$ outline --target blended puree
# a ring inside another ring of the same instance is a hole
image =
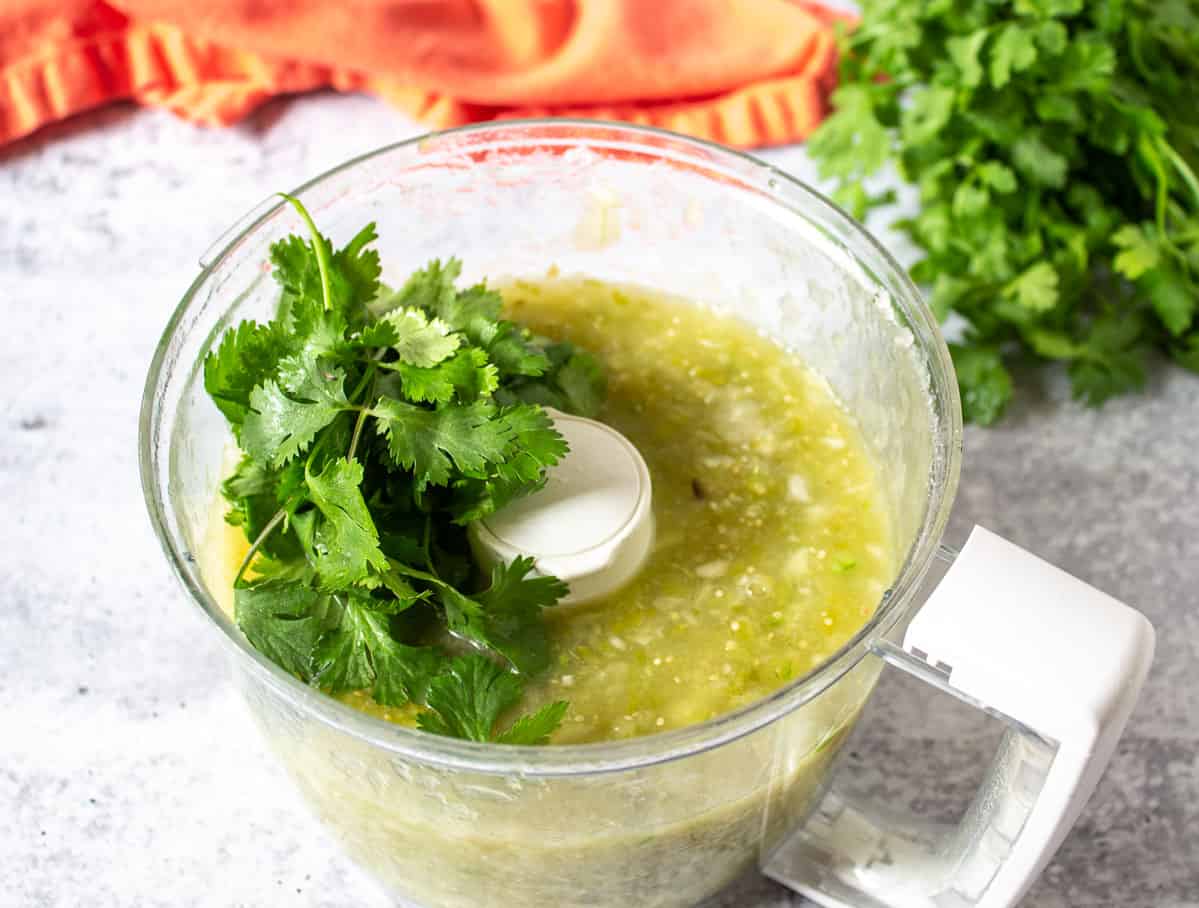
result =
[[[699,723],[762,697],[826,659],[867,621],[894,573],[894,559],[873,465],[857,432],[824,383],[787,352],[743,323],[646,290],[588,280],[550,277],[542,282],[519,281],[502,288],[508,317],[552,338],[569,340],[594,353],[608,369],[608,398],[600,419],[619,430],[639,449],[651,472],[656,536],[653,551],[640,575],[618,593],[593,603],[547,609],[554,664],[548,673],[529,682],[521,712],[564,698],[571,706],[552,743],[583,743],[644,735]],[[362,693],[345,696],[346,702],[386,719],[412,725],[415,708],[385,709]],[[227,564],[237,565],[246,545],[239,529],[230,527]]]

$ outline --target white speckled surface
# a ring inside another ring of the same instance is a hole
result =
[[[269,760],[228,684],[217,639],[183,599],[151,533],[136,473],[136,420],[144,373],[161,328],[196,271],[196,258],[236,217],[276,189],[290,187],[347,158],[417,131],[405,118],[369,98],[322,96],[272,104],[236,130],[194,129],[166,115],[118,108],[87,116],[0,152],[0,280],[5,325],[0,333],[0,499],[8,508],[0,536],[0,904],[26,906],[385,906],[388,900],[334,849]],[[1156,375],[1148,392],[1093,413],[1067,402],[1060,383],[1030,394],[1001,428],[967,434],[966,466],[950,541],[960,540],[971,522],[979,521],[1144,610],[1159,628],[1158,658],[1144,695],[1111,768],[1078,826],[1025,904],[1034,908],[1179,908],[1199,906],[1199,512],[1199,377],[1172,371]],[[904,684],[879,693],[885,712],[859,746],[861,761],[888,769],[866,779],[883,797],[940,816],[960,799],[986,750],[954,718],[925,713],[921,691]],[[722,908],[783,908],[803,901],[754,876],[715,901]],[[767,155],[780,165],[809,175],[801,150],[787,149]]]

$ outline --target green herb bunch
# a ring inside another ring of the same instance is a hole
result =
[[[593,416],[604,398],[604,375],[590,354],[539,337],[500,317],[502,298],[483,284],[457,290],[458,261],[432,262],[394,292],[381,285],[373,223],[336,251],[297,200],[286,196],[303,218],[312,237],[289,236],[271,247],[272,276],[283,287],[278,316],[264,325],[246,320],[228,331],[204,364],[205,389],[227,419],[243,455],[222,487],[230,523],[241,527],[252,544],[235,580],[235,619],[253,646],[286,670],[332,694],[366,689],[382,705],[423,704],[420,727],[440,734],[521,744],[543,743],[561,720],[568,704],[556,702],[499,730],[496,720],[521,699],[525,681],[551,664],[542,611],[566,595],[567,587],[553,576],[532,576],[532,560],[520,558],[482,578],[467,539],[467,524],[542,486],[547,472],[568,450],[542,405]]]
[[[1144,384],[1148,354],[1159,349],[1189,369],[1199,370],[1199,178],[1199,2],[1195,0],[864,0],[861,24],[844,40],[840,86],[833,97],[835,111],[808,143],[825,176],[840,181],[838,197],[858,215],[894,196],[870,194],[861,181],[890,162],[919,189],[921,213],[897,224],[924,251],[912,277],[932,289],[932,306],[941,318],[956,310],[967,322],[963,341],[952,347],[967,418],[982,424],[997,420],[1013,392],[1009,366],[1019,356],[1067,362],[1074,394],[1092,405]]]

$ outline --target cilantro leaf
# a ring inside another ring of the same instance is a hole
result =
[[[455,258],[443,263],[437,260],[412,275],[406,284],[385,305],[389,310],[398,307],[418,307],[462,334],[473,344],[483,349],[501,376],[535,376],[543,374],[548,364],[545,355],[530,343],[527,333],[514,324],[499,318],[503,300],[498,293],[480,284],[458,292],[455,282],[461,271],[461,263]]]
[[[1065,185],[1069,164],[1065,157],[1052,149],[1040,136],[1034,133],[1026,135],[1016,140],[1011,146],[1012,162],[1016,168],[1033,182],[1047,187],[1060,188]]]
[[[1179,337],[1189,329],[1194,319],[1198,303],[1196,290],[1173,265],[1159,263],[1153,269],[1144,271],[1137,282],[1137,286],[1145,295],[1164,326],[1171,336]]]
[[[1126,224],[1112,235],[1112,241],[1121,251],[1113,258],[1113,264],[1116,269],[1131,280],[1135,280],[1160,264],[1160,254],[1156,240],[1142,225]]]
[[[344,390],[345,373],[337,368],[328,369],[320,367],[315,360],[290,357],[281,362],[278,383],[273,378],[253,390],[250,396],[250,410],[243,423],[242,442],[244,450],[254,458],[280,466],[307,448],[318,432],[328,426],[338,414],[349,406]]]
[[[606,393],[606,376],[598,361],[588,353],[576,350],[570,343],[549,344],[543,351],[549,363],[549,370],[535,379],[521,378],[508,382],[496,395],[498,402],[505,404],[514,404],[522,401],[558,409],[564,412],[593,418],[597,417]]]
[[[518,678],[481,655],[473,654],[453,659],[445,671],[430,682],[426,696],[427,711],[417,717],[421,728],[438,734],[478,741],[492,741],[494,727],[501,713],[516,704],[520,697],[522,685]]]
[[[312,362],[323,356],[336,358],[346,351],[350,346],[345,339],[346,321],[341,313],[334,311],[318,311],[311,315],[295,358],[301,361]]]
[[[1114,48],[1090,35],[1083,35],[1070,42],[1063,53],[1060,64],[1060,85],[1067,89],[1091,93],[1105,93],[1108,89],[1115,69],[1116,59]]]
[[[425,697],[429,683],[445,662],[445,658],[432,648],[408,646],[394,640],[388,628],[386,616],[373,607],[370,595],[353,591],[340,606],[340,621],[320,639],[313,656],[313,679],[323,689],[331,693],[370,689],[375,700],[382,705],[399,706]]]
[[[1045,262],[1038,262],[1026,270],[1010,283],[1004,292],[1023,307],[1037,311],[1043,311],[1051,309],[1057,304],[1059,277],[1053,266]]]
[[[232,502],[244,498],[269,495],[273,500],[275,491],[279,483],[279,473],[248,456],[243,456],[234,470],[222,483],[222,494]]]
[[[330,461],[321,473],[308,476],[307,483],[314,503],[326,519],[316,528],[316,569],[324,586],[331,588],[344,587],[365,579],[371,566],[381,571],[387,568],[387,561],[379,546],[379,536],[360,489],[363,478],[363,466],[358,462],[337,458]]]
[[[605,390],[603,369],[587,352],[546,340],[501,317],[502,299],[482,284],[458,291],[459,262],[432,262],[394,292],[381,290],[373,224],[336,252],[298,200],[286,196],[309,228],[309,239],[290,236],[271,246],[272,274],[281,287],[279,314],[270,324],[244,323],[231,330],[205,359],[205,386],[238,438],[244,456],[222,485],[229,522],[241,527],[252,544],[235,584],[235,617],[250,643],[281,667],[328,692],[365,691],[383,706],[428,702],[420,724],[439,733],[519,744],[545,743],[567,706],[552,703],[500,730],[495,720],[521,698],[524,677],[551,664],[542,610],[566,594],[566,586],[553,577],[532,577],[528,558],[494,569],[490,587],[473,593],[477,569],[462,524],[538,487],[567,448],[541,403],[592,415],[600,410]],[[512,666],[510,673],[481,655],[456,660],[438,643],[450,630]]]
[[[378,294],[380,270],[378,252],[365,248],[378,237],[372,222],[358,232],[345,247],[334,252],[328,238],[316,233],[307,240],[291,235],[273,244],[270,249],[272,276],[284,291],[283,307],[285,318],[300,336],[310,334],[322,311],[336,312],[347,324],[357,324],[364,320],[367,305]],[[326,300],[320,257],[323,253],[326,259],[325,275],[328,280],[328,299]],[[285,196],[307,218],[307,214],[295,199]]]
[[[437,365],[457,350],[461,342],[461,335],[451,333],[451,327],[438,318],[429,318],[422,310],[415,308],[397,308],[388,312],[363,332],[362,343],[369,346],[394,348],[400,363],[418,367],[429,367]]]
[[[323,634],[313,651],[313,680],[324,690],[331,693],[339,693],[367,688],[374,684],[375,674],[366,642],[367,623],[365,610],[351,601],[340,607],[340,619],[335,627]]]
[[[253,646],[281,667],[305,680],[311,679],[312,653],[323,631],[321,607],[327,600],[322,594],[296,582],[270,580],[265,582],[236,588],[234,596],[234,615],[236,623]]]
[[[954,359],[962,402],[964,416],[968,421],[986,425],[992,424],[999,419],[1012,395],[1012,380],[998,353],[992,349],[951,345],[950,350]]]
[[[458,295],[455,283],[461,271],[461,261],[452,258],[443,263],[439,260],[433,260],[424,268],[413,273],[402,287],[383,302],[381,307],[384,314],[395,308],[420,308],[430,315],[440,317],[459,331],[462,327],[458,320],[446,317],[446,308],[453,304]],[[481,316],[489,320],[498,317],[499,309],[498,304],[493,312]]]
[[[1048,94],[1036,99],[1034,105],[1037,116],[1046,121],[1064,123],[1076,129],[1083,124],[1083,117],[1082,106],[1076,98],[1067,94]]]
[[[505,731],[494,737],[497,743],[526,746],[547,744],[551,735],[561,724],[568,709],[568,703],[564,701],[555,701],[545,705],[535,712],[520,717]]]
[[[1099,405],[1114,396],[1143,386],[1146,379],[1145,371],[1141,356],[1131,350],[1102,357],[1075,361],[1070,365],[1069,374],[1074,396],[1093,406]]]
[[[225,520],[232,525],[243,527],[248,538],[256,539],[281,508],[292,517],[305,498],[302,464],[294,460],[281,470],[273,469],[246,455],[221,485],[222,496],[231,504]],[[295,557],[303,554],[296,535],[289,526],[263,541],[260,551],[281,558]]]
[[[387,570],[364,583],[359,586],[368,586],[373,589],[383,587],[393,595],[389,598],[372,600],[370,608],[381,613],[390,615],[399,614],[419,603],[427,600],[431,594],[426,590],[418,591],[408,582],[392,570]],[[386,549],[385,543],[381,540],[380,547]]]
[[[526,606],[541,608],[552,606],[569,592],[568,587],[554,576],[529,576],[535,567],[533,559],[521,556],[506,565],[496,565],[492,570],[491,586],[477,597],[484,608],[491,612],[511,612]]]
[[[492,326],[500,322],[503,303],[502,296],[484,284],[476,284],[464,290],[455,291],[453,295],[442,293],[433,304],[433,311],[446,321],[465,333],[476,342]],[[460,262],[454,258],[449,264],[455,277],[460,273]]]
[[[1178,363],[1190,371],[1199,372],[1199,332],[1192,332],[1184,341],[1171,347],[1171,354]]]
[[[1199,106],[1179,102],[1199,93],[1199,52],[1190,40],[1199,18],[1191,0],[1163,3],[1148,0],[969,0],[929,3],[918,0],[864,0],[860,25],[842,40],[841,85],[832,97],[834,110],[807,144],[822,174],[837,179],[834,196],[868,205],[872,193],[863,182],[890,163],[919,189],[922,210],[896,224],[923,253],[911,276],[933,289],[933,308],[941,318],[956,311],[972,328],[954,353],[968,419],[996,420],[1012,390],[1002,358],[1023,355],[1067,363],[1076,396],[1092,405],[1144,385],[1147,352],[1154,346],[1187,364],[1199,289]]]
[[[258,324],[252,321],[244,321],[226,333],[216,351],[211,352],[204,358],[204,387],[235,431],[239,431],[250,408],[250,393],[274,374],[280,360],[292,352],[288,336],[276,323]]]
[[[386,706],[401,706],[408,702],[422,702],[426,699],[429,684],[446,662],[445,655],[430,647],[409,646],[398,642],[391,636],[384,617],[377,612],[365,612],[367,646],[370,651],[375,674],[372,696],[379,703]]]
[[[902,123],[902,135],[909,141],[918,143],[928,141],[945,127],[953,115],[957,94],[953,88],[938,86],[930,86],[916,93],[910,107],[905,112]]]
[[[422,491],[429,485],[447,485],[453,468],[468,476],[485,477],[487,467],[504,459],[511,434],[510,426],[491,418],[494,411],[491,405],[477,404],[432,410],[393,399],[381,399],[372,410],[378,421],[379,431],[387,437],[390,454],[395,464],[414,471],[417,490]]]
[[[1085,349],[1068,336],[1060,332],[1038,327],[1034,327],[1024,333],[1024,337],[1032,349],[1040,355],[1050,359],[1072,360],[1085,353]]]
[[[515,705],[521,697],[523,686],[519,679],[481,655],[473,654],[453,659],[444,671],[430,682],[426,700],[429,709],[418,716],[419,727],[434,733],[483,742],[490,741],[513,744],[544,743],[565,714],[566,704],[552,703],[532,715],[520,718],[507,731],[496,734],[495,727],[500,715]]]
[[[490,359],[496,366],[501,376],[541,376],[549,365],[544,353],[530,343],[528,333],[511,322],[499,321],[490,323],[470,337],[472,341],[485,349]]]
[[[486,591],[467,598],[455,590],[443,591],[442,599],[447,611],[447,620],[451,630],[478,641],[502,655],[521,673],[527,675],[537,674],[549,666],[548,640],[541,617],[541,610],[554,604],[569,592],[567,586],[553,576],[528,577],[534,566],[532,559],[519,556],[508,565],[500,564],[493,567],[491,585]]]
[[[434,310],[437,315],[462,333],[474,344],[484,349],[501,376],[538,376],[543,374],[550,363],[542,351],[532,344],[528,333],[513,323],[499,318],[502,302],[500,295],[480,284],[456,293],[452,298],[444,296],[438,299]]]
[[[297,400],[287,395],[273,379],[253,391],[251,398],[252,411],[244,424],[243,435],[243,447],[251,456],[273,464],[282,464],[307,448],[317,433],[328,425],[342,408],[344,401],[322,400]]]
[[[990,75],[991,85],[997,89],[1003,88],[1010,80],[1012,73],[1024,70],[1033,64],[1037,58],[1037,48],[1032,30],[1012,22],[1001,29],[992,45],[990,53]]]
[[[463,479],[454,483],[454,494],[448,506],[456,522],[463,524],[487,516],[515,499],[534,492],[542,486],[546,469],[558,463],[567,451],[567,445],[542,407],[519,403],[503,407],[498,418],[510,438],[505,449],[503,460],[494,466],[494,474],[482,479]]]
[[[501,480],[512,483],[530,483],[539,481],[545,469],[558,463],[568,453],[568,446],[561,434],[555,429],[549,415],[540,407],[527,403],[501,409],[497,422],[502,425],[507,441],[502,460],[497,466],[497,474]]]
[[[498,371],[481,348],[469,347],[460,350],[451,357],[432,367],[421,367],[401,362],[383,364],[385,368],[396,371],[399,375],[404,396],[415,402],[444,404],[456,399],[464,403],[472,403],[482,398],[490,397],[498,387]]]
[[[981,84],[985,72],[980,58],[983,46],[989,36],[987,30],[980,29],[964,35],[956,35],[946,40],[945,47],[950,59],[958,70],[961,84],[967,87],[975,87]]]
[[[498,475],[485,479],[463,479],[453,483],[451,498],[447,507],[455,523],[464,526],[489,515],[512,502],[541,488],[544,483],[540,479],[533,483],[507,479]]]
[[[835,110],[807,142],[807,149],[819,161],[821,177],[829,178],[844,178],[855,172],[872,173],[882,167],[891,151],[892,139],[887,129],[879,120],[875,104],[880,90],[872,84],[843,84],[834,91],[832,99]]]
[[[1084,338],[1085,354],[1070,364],[1069,373],[1074,396],[1091,405],[1098,405],[1120,393],[1142,387],[1146,380],[1144,343],[1142,338],[1144,317],[1142,312],[1122,313],[1110,305],[1099,313],[1092,321]]]
[[[986,189],[965,181],[958,187],[953,196],[952,209],[955,216],[960,217],[969,217],[979,214],[986,208],[990,201],[990,194]]]
[[[333,257],[333,266],[341,276],[354,303],[359,307],[364,307],[377,296],[380,288],[381,265],[377,250],[367,248],[377,237],[376,225],[372,221],[356,234],[346,246],[336,252]]]
[[[309,320],[324,309],[321,281],[316,253],[311,243],[296,235],[290,235],[270,246],[270,261],[273,266],[272,277],[282,288],[286,304],[285,321],[291,322],[299,334],[306,334],[311,326]]]
[[[582,351],[575,351],[555,373],[553,377],[555,383],[563,395],[565,402],[564,411],[590,418],[596,418],[599,414],[601,407],[606,395],[606,376],[596,357]]]
[[[1084,0],[1015,0],[1014,6],[1016,14],[1057,17],[1074,15],[1081,11]]]
[[[439,583],[437,587],[437,594],[445,612],[447,628],[452,632],[462,637],[476,641],[485,647],[490,646],[487,618],[481,604],[475,599],[468,596],[449,584]]]

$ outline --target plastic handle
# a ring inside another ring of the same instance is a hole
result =
[[[643,567],[653,545],[652,481],[648,467],[636,447],[616,430],[604,423],[546,408],[570,450],[549,472],[544,487],[469,526],[470,543],[483,566],[509,562],[521,555],[533,558],[539,574],[552,574],[568,584],[570,591],[561,604],[584,603],[609,594],[633,578]]]
[[[1154,629],[1141,614],[983,528],[976,527],[954,564],[907,629],[902,649],[883,641],[875,653],[887,662],[1008,723],[1004,739],[981,788],[960,826],[948,830],[882,816],[876,805],[861,805],[839,791],[836,776],[812,816],[765,861],[763,871],[829,908],[1005,908],[1016,904],[1043,869],[1078,816],[1109,761],[1148,672],[1154,648]]]

